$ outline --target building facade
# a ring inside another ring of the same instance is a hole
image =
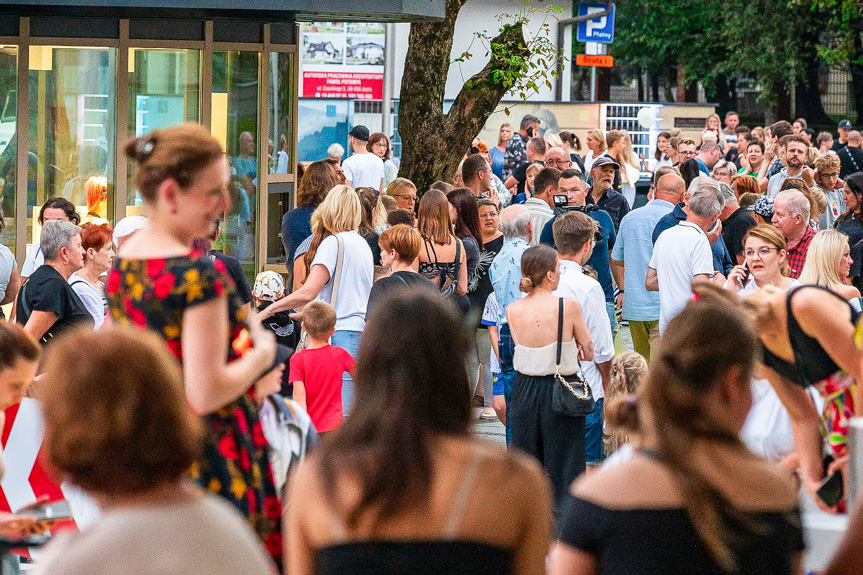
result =
[[[48,197],[61,196],[72,201],[83,215],[95,209],[111,222],[146,210],[132,180],[133,168],[122,150],[129,138],[182,122],[200,122],[222,141],[232,166],[232,209],[224,215],[219,248],[239,258],[249,275],[280,259],[282,250],[279,236],[281,215],[292,207],[296,174],[297,94],[297,20],[341,17],[379,21],[400,21],[444,16],[443,0],[355,0],[346,11],[330,2],[283,0],[278,3],[248,0],[240,8],[227,0],[100,0],[57,0],[41,4],[13,0],[0,5],[0,204],[5,225],[0,238],[22,263],[28,245],[39,241],[38,209]],[[84,184],[93,176],[107,178],[107,202],[101,206],[88,205]]]

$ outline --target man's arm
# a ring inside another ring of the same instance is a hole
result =
[[[605,361],[607,362],[596,363],[596,366],[601,376],[601,379],[604,392],[607,393],[610,382],[611,366],[612,360]]]
[[[616,260],[610,258],[611,270],[614,280],[620,291],[616,301],[617,310],[621,308],[624,295],[624,289],[625,273],[624,262]]]
[[[656,270],[652,268],[648,268],[645,282],[645,286],[648,291],[658,291],[658,278]]]

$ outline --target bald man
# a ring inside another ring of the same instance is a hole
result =
[[[676,204],[682,201],[686,189],[684,180],[677,173],[670,173],[663,176],[657,181],[653,199],[644,206],[625,215],[621,221],[616,241],[613,247],[611,257],[612,270],[618,286],[624,286],[616,303],[622,310],[623,319],[628,320],[634,349],[648,360],[659,339],[659,293],[647,291],[644,280],[653,251],[652,232],[661,218],[672,212]]]

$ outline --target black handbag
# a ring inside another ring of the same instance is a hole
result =
[[[556,361],[556,366],[553,383],[554,387],[553,391],[552,406],[554,412],[560,415],[575,417],[584,417],[595,411],[595,402],[589,385],[581,370],[579,362],[579,370],[575,374],[564,376],[560,374],[560,367],[562,351],[562,344],[564,305],[563,298],[559,298],[559,310]]]

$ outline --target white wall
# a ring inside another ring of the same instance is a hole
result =
[[[537,11],[530,15],[530,21],[527,27],[529,33],[536,34],[545,20],[550,26],[549,38],[556,46],[557,36],[557,20],[553,17],[545,18],[545,10],[547,6],[560,6],[563,11],[556,17],[563,19],[571,17],[572,11],[572,0],[534,0],[527,4],[522,0],[469,0],[462,8],[457,19],[451,56],[452,60],[458,57],[465,51],[469,51],[474,57],[463,63],[452,63],[447,79],[445,99],[451,100],[457,96],[464,82],[486,65],[485,48],[476,38],[476,32],[487,31],[489,36],[495,37],[500,26],[498,14],[516,14],[528,7]],[[410,24],[396,24],[395,61],[395,98],[398,98],[403,72],[404,57],[407,51]],[[538,94],[530,96],[529,100],[538,101],[554,100],[556,80],[550,77],[552,89],[542,86]],[[504,99],[518,98],[518,94],[509,94]]]

